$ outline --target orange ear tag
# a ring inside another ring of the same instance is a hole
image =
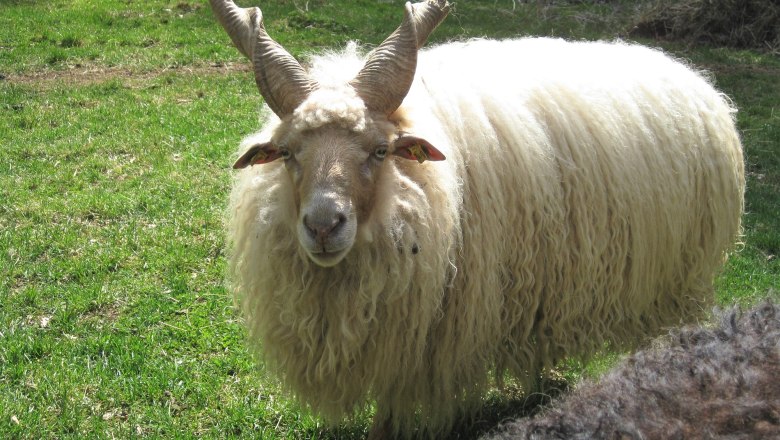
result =
[[[421,144],[415,144],[408,148],[410,158],[417,160],[420,163],[422,163],[429,158],[428,154]]]

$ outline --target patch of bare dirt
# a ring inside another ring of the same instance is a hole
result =
[[[774,0],[655,0],[650,8],[639,17],[630,35],[662,39],[684,41],[694,44],[707,44],[715,46],[725,46],[739,48],[751,48],[776,54],[780,52],[780,2]]]
[[[61,84],[76,86],[98,84],[112,80],[119,79],[127,82],[131,85],[145,83],[150,80],[166,74],[199,75],[221,75],[236,72],[250,72],[252,67],[248,63],[218,63],[206,65],[200,65],[159,69],[150,71],[135,71],[129,68],[123,67],[76,66],[63,70],[49,70],[38,72],[31,72],[20,74],[5,74],[0,78],[0,82],[5,82],[13,84],[28,85],[45,90]]]

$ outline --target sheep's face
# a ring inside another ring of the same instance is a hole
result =
[[[443,160],[444,156],[424,140],[400,132],[387,118],[399,109],[414,81],[418,49],[450,10],[446,0],[429,0],[414,5],[406,2],[402,24],[368,55],[364,65],[356,75],[343,84],[328,75],[309,75],[296,59],[268,35],[263,24],[263,15],[259,8],[240,8],[231,0],[209,0],[216,15],[234,43],[253,63],[256,84],[267,105],[281,120],[270,141],[252,145],[233,167],[238,168],[283,159],[295,188],[298,240],[314,262],[325,267],[337,265],[353,247],[359,224],[369,216],[383,175],[391,164],[390,155],[417,160]]]
[[[444,156],[426,140],[400,132],[385,116],[378,121],[362,117],[345,124],[344,118],[330,119],[322,125],[310,122],[302,123],[301,112],[296,112],[296,119],[281,124],[269,142],[252,145],[235,164],[234,169],[278,160],[283,160],[294,189],[297,218],[296,229],[299,243],[313,262],[324,267],[335,266],[346,256],[355,243],[358,226],[370,218],[381,182],[395,174],[386,172],[396,158],[412,159],[421,162],[425,160],[443,160]]]

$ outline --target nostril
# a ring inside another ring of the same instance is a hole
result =
[[[304,215],[302,219],[302,223],[307,231],[308,232],[313,235],[316,235],[316,231],[314,227],[309,223],[309,219],[307,215]]]
[[[320,234],[321,229],[317,227],[317,224],[310,222],[310,219],[305,215],[302,220],[305,229],[310,238],[316,240]]]
[[[346,221],[346,216],[341,213],[337,213],[335,217],[332,218],[330,223],[323,232],[325,237],[329,236],[329,235],[338,233]]]
[[[326,234],[334,233],[334,232],[338,231],[345,221],[346,221],[346,217],[341,213],[337,213],[335,217],[332,218],[330,224],[326,228]]]

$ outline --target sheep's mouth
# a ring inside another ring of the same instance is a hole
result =
[[[312,250],[306,251],[312,261],[316,264],[323,267],[332,267],[339,263],[346,255],[350,249],[348,246],[347,248],[335,251],[322,250],[316,251]]]
[[[342,261],[352,248],[356,237],[357,223],[355,215],[350,212],[346,214],[340,214],[343,210],[331,210],[332,204],[321,204],[319,211],[324,211],[324,214],[315,209],[303,210],[305,213],[299,222],[297,231],[299,243],[311,261],[322,267],[332,267]]]

